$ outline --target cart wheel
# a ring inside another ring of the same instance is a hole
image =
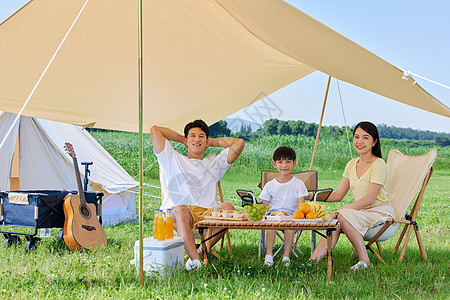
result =
[[[60,229],[59,233],[58,234],[58,240],[59,242],[63,242],[63,229]]]
[[[21,244],[21,240],[19,236],[15,235],[10,235],[6,237],[5,236],[5,240],[4,247],[10,247],[14,245],[19,245]]]
[[[26,246],[26,250],[27,254],[30,250],[34,250],[38,248],[37,247],[41,240],[40,238],[32,237],[30,237],[27,242]]]

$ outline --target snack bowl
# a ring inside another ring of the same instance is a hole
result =
[[[222,215],[220,211],[212,211],[211,216],[216,217],[221,217],[221,215]]]
[[[232,218],[233,216],[233,211],[231,210],[223,210],[221,214],[222,214],[222,217],[227,218]]]
[[[234,211],[233,215],[232,213],[233,218],[242,219],[243,217],[245,212],[243,211]]]

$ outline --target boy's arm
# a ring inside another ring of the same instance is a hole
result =
[[[153,146],[155,150],[158,154],[162,152],[164,149],[166,140],[170,140],[184,144],[184,136],[170,129],[165,127],[153,126],[150,131]]]
[[[230,137],[224,137],[220,138],[210,139],[209,146],[210,147],[216,147],[229,148],[229,151],[227,160],[228,164],[231,164],[238,158],[242,151],[245,145],[245,143],[243,139],[239,139]]]

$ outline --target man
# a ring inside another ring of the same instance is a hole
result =
[[[213,210],[233,210],[234,206],[226,202],[216,205],[216,185],[231,165],[239,156],[245,145],[244,140],[228,137],[209,139],[209,128],[203,120],[196,120],[187,124],[184,129],[184,136],[168,128],[153,126],[150,131],[155,154],[166,176],[168,189],[163,202],[161,209],[172,208],[172,216],[177,227],[177,234],[184,238],[185,249],[189,256],[186,266],[187,270],[200,268],[199,254],[196,248],[192,228],[194,223],[198,221],[198,216]],[[183,143],[188,149],[187,157],[174,150],[169,141]],[[204,151],[209,147],[220,147],[225,148],[216,156],[203,158]],[[222,236],[218,236],[211,241],[212,246]]]

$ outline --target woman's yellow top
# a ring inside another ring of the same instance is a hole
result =
[[[384,203],[388,202],[386,187],[385,189],[387,174],[387,168],[385,163],[383,159],[379,158],[376,159],[365,173],[359,179],[356,172],[356,165],[360,158],[355,158],[350,161],[347,164],[342,177],[348,178],[350,182],[350,189],[353,195],[354,201],[356,201],[366,196],[370,183],[380,184],[382,187],[375,200],[374,203],[370,206],[368,208],[377,206]]]

